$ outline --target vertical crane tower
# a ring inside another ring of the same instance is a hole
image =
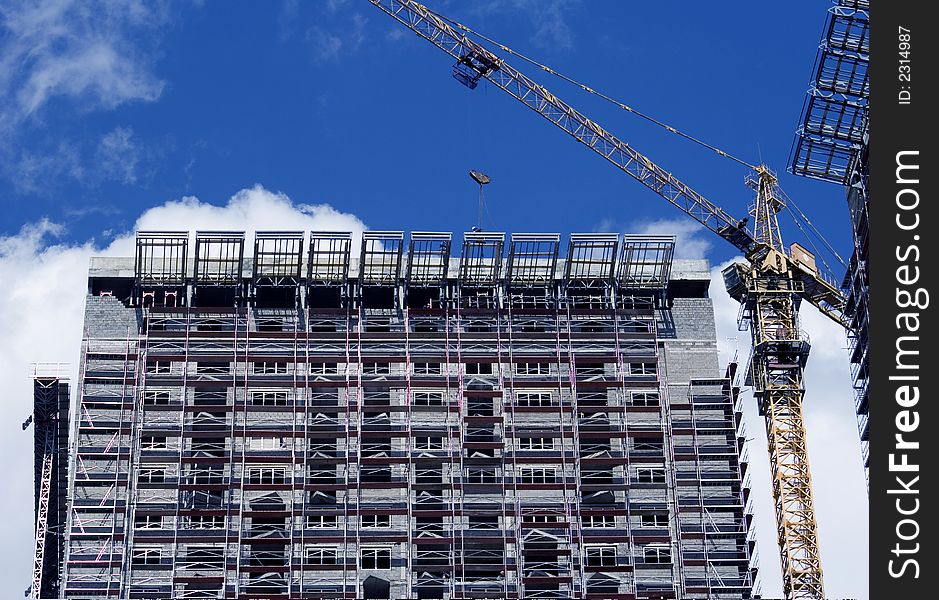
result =
[[[28,597],[37,599],[58,597],[61,566],[64,558],[65,538],[62,526],[67,510],[68,430],[69,393],[65,365],[55,364],[38,364],[33,366],[34,411],[23,425],[25,431],[31,423],[34,428],[35,534],[31,587],[27,590]]]
[[[472,90],[483,77],[509,94],[740,250],[748,262],[733,264],[722,272],[729,294],[742,305],[739,326],[752,332],[752,351],[747,383],[751,385],[766,425],[784,590],[786,598],[822,600],[824,592],[802,406],[804,387],[803,373],[811,345],[799,326],[798,309],[804,299],[846,329],[851,327],[844,313],[845,299],[835,284],[820,275],[810,254],[795,244],[788,252],[783,245],[777,217],[785,202],[775,175],[764,165],[752,166],[747,182],[756,194],[751,210],[752,234],[747,219],[738,220],[519,71],[470,37],[472,30],[446,18],[411,0],[369,0],[372,4],[455,59],[453,76]]]

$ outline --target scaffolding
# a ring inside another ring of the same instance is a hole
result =
[[[159,306],[176,306],[180,301],[185,305],[186,293],[189,236],[188,232],[171,231],[141,231],[136,234],[135,244],[134,287],[134,298],[140,305]]]
[[[723,381],[692,382],[693,393],[670,392],[663,349],[676,342],[657,333],[666,318],[671,253],[661,238],[578,233],[569,240],[569,257],[560,259],[558,234],[512,234],[506,253],[504,234],[465,233],[460,256],[450,270],[450,233],[366,232],[354,265],[351,233],[312,232],[303,270],[303,234],[270,231],[255,239],[254,262],[243,276],[238,234],[199,232],[196,253],[199,264],[183,282],[199,299],[201,288],[238,290],[229,307],[196,302],[169,306],[96,298],[103,308],[141,325],[121,338],[89,331],[84,348],[69,538],[62,592],[69,598],[408,598],[452,600],[476,598],[614,599],[749,598],[743,510],[732,404]],[[692,405],[708,417],[689,425]]]
[[[444,283],[448,275],[451,241],[451,234],[447,232],[414,232],[410,235],[407,272],[407,285],[416,287],[429,286],[439,286]]]
[[[675,236],[645,236],[625,234],[622,240],[622,257],[620,263],[619,280],[622,287],[629,290],[640,289],[664,289],[669,281],[672,262],[674,254]]]
[[[853,165],[865,144],[865,137],[869,107],[870,84],[868,71],[870,38],[869,17],[869,2],[865,0],[837,0],[830,9],[816,60],[813,79],[803,107],[801,123],[791,151],[790,168],[794,174],[849,185]]]

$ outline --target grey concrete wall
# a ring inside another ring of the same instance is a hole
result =
[[[136,336],[140,326],[140,319],[137,309],[125,307],[121,301],[116,298],[108,296],[86,296],[83,332],[84,339],[123,339],[127,337],[129,327],[131,336]]]
[[[717,348],[713,304],[710,298],[675,298],[670,315],[663,315],[664,325],[671,325],[671,331],[664,335],[662,358],[667,381],[670,385],[685,384],[692,378],[713,378],[721,376]]]

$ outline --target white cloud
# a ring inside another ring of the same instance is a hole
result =
[[[528,17],[534,30],[530,38],[532,43],[543,48],[568,49],[573,46],[574,37],[567,20],[567,13],[581,5],[581,0],[489,0],[473,3],[469,9],[471,14],[486,15],[493,15],[509,11],[521,13]]]
[[[138,48],[146,34],[168,20],[161,3],[148,3],[141,0],[116,0],[92,4],[76,0],[10,1],[0,8],[0,102],[6,107],[0,110],[0,127],[16,125],[22,119],[35,115],[51,100],[57,97],[67,97],[80,102],[88,108],[113,108],[129,101],[153,101],[161,95],[164,84],[152,71],[152,58]]]
[[[408,35],[403,28],[393,28],[388,31],[385,36],[385,39],[390,42],[397,42],[402,40]]]
[[[27,376],[29,364],[33,362],[62,362],[71,364],[73,396],[80,348],[84,299],[89,258],[96,255],[133,256],[133,233],[125,233],[103,248],[92,240],[79,244],[60,244],[63,227],[45,220],[23,227],[17,235],[0,238],[0,281],[4,281],[4,293],[0,295],[0,375],[6,393],[0,408],[0,455],[5,457],[0,475],[9,493],[0,495],[0,514],[9,515],[0,557],[5,566],[0,572],[0,589],[18,590],[27,588],[31,569],[33,500],[32,429],[22,432],[20,425],[32,411],[31,383]],[[191,197],[165,203],[144,212],[136,222],[135,229],[244,230],[332,230],[360,232],[366,227],[356,216],[336,210],[327,204],[296,204],[287,196],[256,186],[238,192],[223,206],[214,206]]]
[[[703,226],[686,218],[678,218],[674,219],[663,219],[636,223],[627,231],[634,231],[641,234],[654,235],[674,235],[676,239],[676,258],[698,259],[705,258],[712,247],[712,243],[709,238],[700,237],[701,233],[710,236],[710,232],[706,231]]]
[[[313,61],[319,63],[334,61],[338,59],[343,45],[343,40],[337,35],[331,33],[322,27],[314,26],[307,30],[304,38],[310,49]]]
[[[92,139],[76,142],[61,139],[48,148],[42,140],[29,149],[22,144],[4,149],[9,158],[5,162],[0,158],[0,173],[9,180],[17,191],[30,194],[54,196],[64,183],[70,181],[92,188],[108,181],[113,181],[126,185],[133,185],[151,176],[156,160],[162,156],[166,144],[155,143],[145,144],[137,138],[132,127],[119,126],[101,135],[96,141]]]
[[[21,149],[16,156],[10,155],[4,160],[0,152],[0,173],[9,180],[17,191],[36,194],[49,190],[51,182],[68,178],[83,182],[86,177],[86,170],[82,163],[80,146],[61,140],[46,152],[37,152]]]
[[[868,599],[866,568],[868,561],[868,499],[861,459],[844,331],[804,302],[801,311],[801,326],[810,336],[812,348],[805,374],[806,388],[804,403],[809,455],[819,533],[826,597]],[[776,540],[775,515],[771,492],[764,420],[758,413],[752,394],[746,393],[744,401],[757,534],[763,597],[782,597],[781,577]],[[739,305],[726,294],[720,270],[730,262],[712,269],[711,295],[714,300],[721,363],[726,364],[738,351],[741,373],[745,370],[750,348],[749,332],[738,332],[736,322]]]
[[[674,235],[676,242],[675,248],[676,258],[691,259],[705,259],[713,246],[709,238],[710,233],[699,224],[686,218],[664,219],[639,221],[635,221],[625,226],[615,219],[610,217],[604,217],[594,229],[599,232],[628,232],[647,235]]]
[[[348,0],[327,0],[327,10],[331,13],[335,13],[347,4]]]
[[[94,145],[70,137],[66,134],[44,135],[46,117],[55,114],[80,115],[89,111],[113,109],[130,102],[150,102],[159,98],[166,84],[153,71],[160,31],[170,20],[165,0],[110,0],[92,3],[79,0],[12,0],[0,3],[0,175],[8,179],[17,191],[33,194],[57,192],[55,183],[68,179],[83,184],[94,185],[110,175],[89,163],[88,145],[94,155]],[[113,174],[126,183],[134,183],[139,174],[125,168]],[[135,155],[130,154],[123,157],[125,167]]]
[[[117,127],[103,136],[99,142],[96,154],[96,160],[99,171],[104,177],[118,181],[128,185],[136,184],[138,177],[137,171],[141,156],[139,147],[133,138],[134,132],[131,127]]]
[[[365,39],[365,28],[367,20],[361,13],[355,12],[347,18],[344,13],[338,12],[341,7],[341,2],[338,6],[326,6],[326,14],[321,13],[320,24],[314,25],[307,29],[304,36],[304,40],[311,52],[311,58],[316,63],[335,62],[341,58],[343,52],[349,53],[358,50]]]

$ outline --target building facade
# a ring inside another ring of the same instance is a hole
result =
[[[732,369],[719,371],[707,263],[674,259],[672,237],[573,234],[562,259],[559,235],[467,233],[453,252],[450,233],[255,233],[252,253],[242,232],[139,232],[134,259],[99,258],[91,262],[72,450],[66,548],[61,595],[68,598],[430,598],[751,599],[756,569],[750,527],[744,437]]]

